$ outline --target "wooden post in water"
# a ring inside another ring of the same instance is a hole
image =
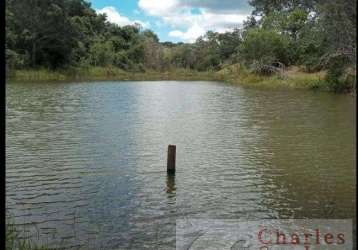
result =
[[[175,174],[175,170],[176,152],[176,146],[174,145],[168,145],[167,163],[167,173],[170,174]]]

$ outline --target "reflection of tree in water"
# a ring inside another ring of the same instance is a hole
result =
[[[281,218],[344,218],[348,216],[353,216],[354,210],[354,167],[354,123],[352,112],[353,102],[347,98],[341,98],[325,93],[314,94],[305,92],[299,93],[278,92],[269,94],[277,96],[252,106],[251,115],[247,125],[257,130],[257,140],[253,140],[246,150],[251,153],[255,151],[255,156],[252,160],[256,162],[260,178],[263,182],[263,203]],[[303,103],[299,100],[309,100]]]

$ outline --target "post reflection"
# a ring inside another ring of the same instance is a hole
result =
[[[175,179],[175,175],[169,174],[167,175],[166,184],[166,193],[170,194],[174,194],[175,195],[176,190]]]

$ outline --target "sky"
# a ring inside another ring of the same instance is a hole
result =
[[[241,27],[243,22],[247,17],[251,13],[252,9],[247,0],[88,0],[93,8],[99,13],[106,13],[108,20],[121,26],[137,23],[141,24],[143,28],[152,30],[157,34],[161,42],[169,41],[174,42],[185,42],[192,43],[200,36],[205,34],[209,30],[215,31],[220,33],[232,30],[232,29]]]

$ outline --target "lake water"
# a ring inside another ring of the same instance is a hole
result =
[[[355,213],[355,99],[351,96],[307,91],[250,89],[214,82],[163,82],[99,82],[77,83],[11,83],[6,86],[6,201],[7,212],[24,236],[50,246],[57,246],[111,249],[175,249],[175,231],[176,219],[186,218],[256,220],[282,218],[353,218]],[[168,144],[177,145],[177,172],[175,177],[166,177],[166,152]]]

